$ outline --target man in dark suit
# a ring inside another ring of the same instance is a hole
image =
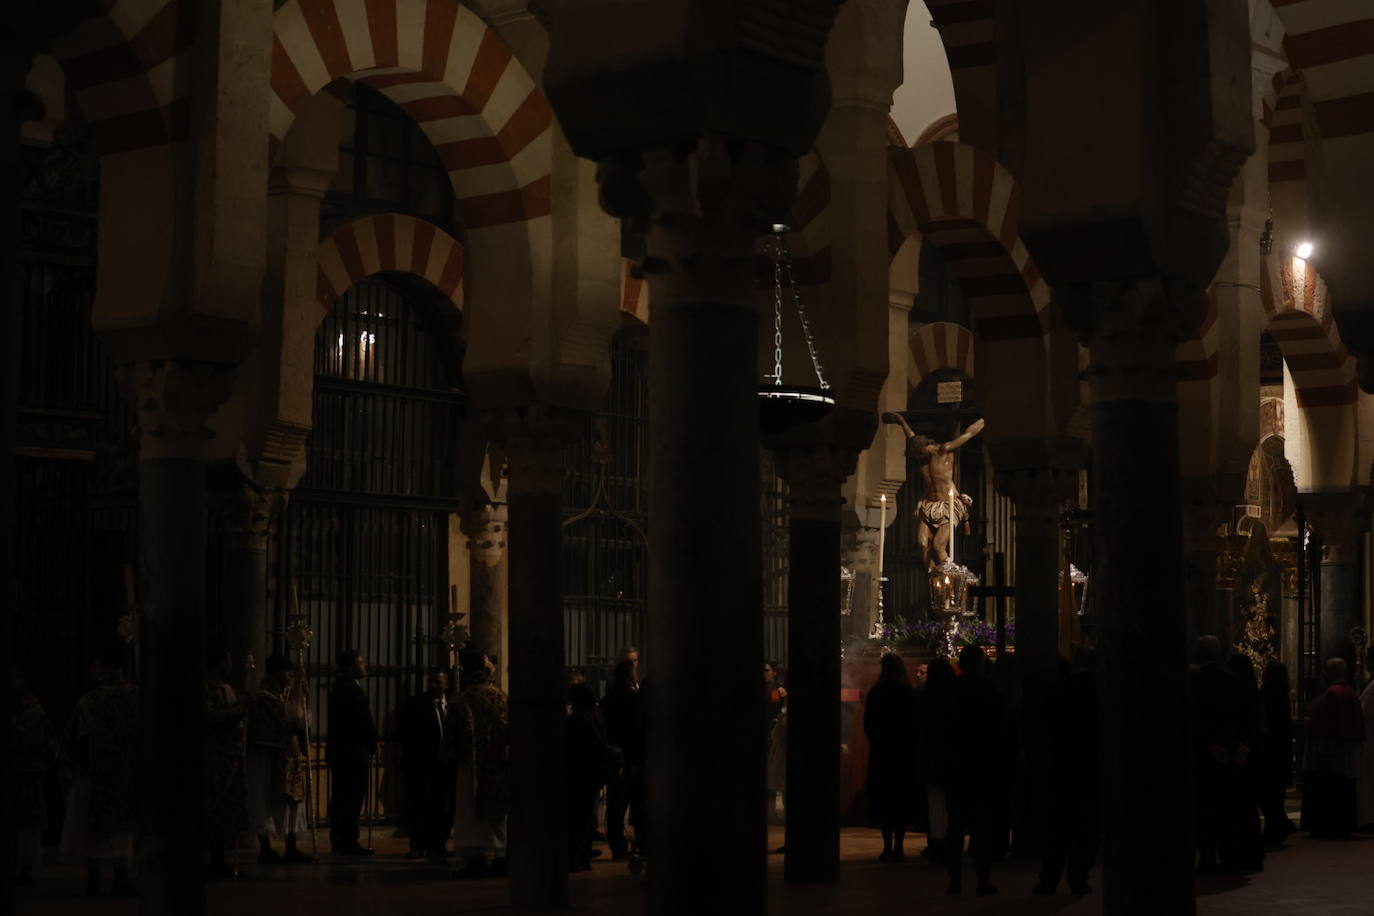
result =
[[[331,771],[332,781],[330,802],[331,846],[333,853],[341,855],[371,855],[373,850],[360,846],[358,821],[367,793],[370,770],[369,757],[376,749],[378,739],[376,725],[369,708],[367,696],[360,683],[367,673],[366,661],[355,648],[340,652],[338,659],[339,675],[330,692],[326,744],[326,759]]]
[[[451,764],[443,760],[445,722],[448,711],[448,677],[443,671],[430,672],[425,692],[410,699],[402,723],[402,746],[409,812],[410,842],[409,858],[417,859],[427,855],[431,861],[440,862],[446,857],[445,847],[453,819],[452,800],[455,778]]]

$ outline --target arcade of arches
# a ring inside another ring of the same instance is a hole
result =
[[[3,653],[61,729],[85,688],[91,653],[122,638],[140,690],[137,880],[144,914],[206,914],[201,752],[168,753],[202,728],[205,648],[228,649],[240,691],[263,681],[252,661],[292,649],[315,695],[327,696],[337,653],[356,647],[369,659],[368,702],[382,732],[374,814],[387,830],[405,805],[397,711],[466,643],[491,656],[509,701],[509,903],[520,911],[569,905],[563,732],[570,671],[603,692],[624,649],[638,646],[646,681],[648,820],[655,827],[644,902],[652,914],[765,913],[768,893],[763,658],[787,671],[785,881],[841,881],[841,828],[864,820],[862,703],[884,649],[918,657],[976,641],[1034,698],[1077,646],[1095,647],[1101,701],[1102,907],[1108,913],[1195,913],[1188,663],[1198,637],[1289,666],[1299,720],[1335,656],[1358,682],[1374,587],[1367,495],[1374,461],[1374,206],[1374,12],[1356,2],[1281,0],[1107,4],[876,0],[592,3],[581,0],[50,0],[1,12],[0,267],[10,328],[2,455],[9,475],[0,578],[15,582]],[[759,385],[810,386],[823,372],[829,412],[783,422],[759,404]],[[978,580],[951,636],[931,569],[945,549]],[[313,810],[331,811],[327,702],[310,711]],[[934,494],[924,442],[949,442],[969,431],[949,470],[967,509]],[[784,224],[791,273],[775,272],[766,236]]]

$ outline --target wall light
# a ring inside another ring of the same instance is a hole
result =
[[[1297,246],[1295,253],[1298,258],[1306,260],[1313,254],[1313,243],[1306,241]]]

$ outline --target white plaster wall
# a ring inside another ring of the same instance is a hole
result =
[[[913,0],[909,6],[905,23],[903,59],[903,82],[894,92],[891,116],[908,143],[913,143],[925,129],[938,119],[956,111],[953,83],[943,45],[938,32],[930,23],[930,14],[924,2]]]

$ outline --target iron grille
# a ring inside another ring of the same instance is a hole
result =
[[[390,278],[364,280],[341,297],[316,334],[315,394],[307,470],[275,535],[269,584],[275,619],[273,643],[279,644],[291,617],[293,597],[315,634],[305,664],[311,683],[317,768],[328,716],[328,695],[339,651],[356,647],[369,662],[368,695],[382,735],[380,814],[398,810],[398,712],[408,697],[421,690],[427,668],[449,662],[434,640],[449,612],[449,522],[457,511],[456,450],[464,401],[454,376],[461,356],[436,329],[437,319],[415,290]],[[318,810],[327,812],[328,798],[321,793]],[[328,780],[315,780],[324,791]]]
[[[772,450],[761,449],[761,500],[763,615],[766,659],[785,669],[787,665],[788,642],[787,637],[789,550],[790,544],[789,532],[790,518],[787,483],[777,474]]]
[[[601,411],[596,414],[586,435],[566,450],[563,494],[564,514],[562,573],[566,665],[599,686],[607,682],[621,649],[642,644],[647,588],[647,401],[648,397],[647,336],[641,328],[624,328],[611,342],[611,385]]]

